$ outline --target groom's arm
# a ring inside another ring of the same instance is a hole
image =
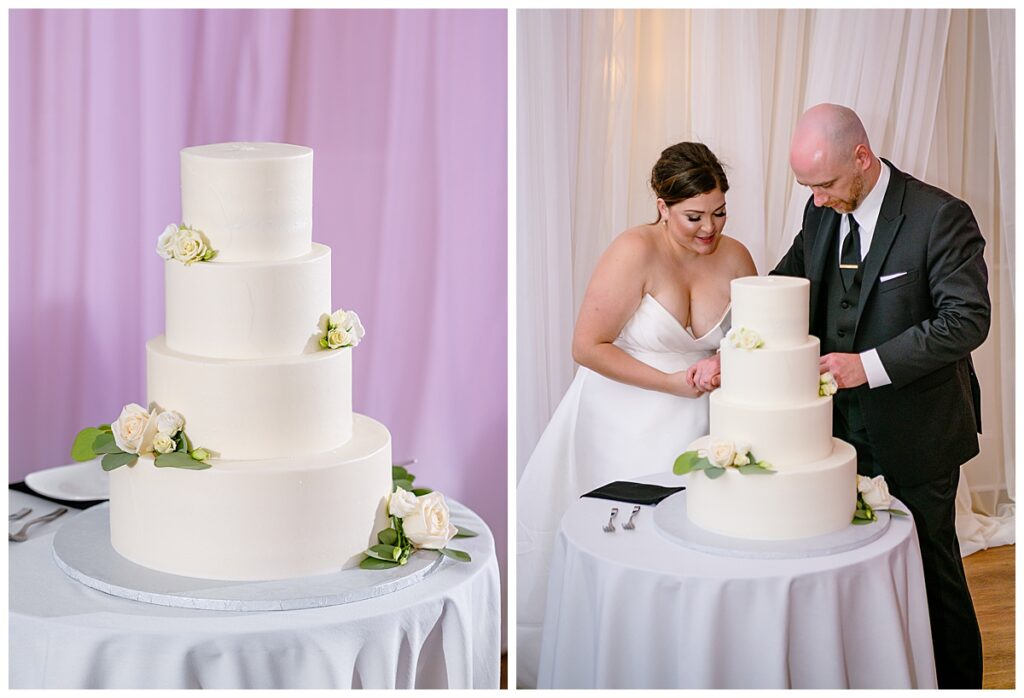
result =
[[[927,280],[934,310],[931,318],[909,328],[877,347],[878,355],[894,386],[899,388],[929,373],[966,357],[983,342],[989,332],[991,307],[987,286],[988,275],[983,256],[985,242],[970,208],[965,202],[952,198],[940,208],[928,233],[926,261],[927,267]]]

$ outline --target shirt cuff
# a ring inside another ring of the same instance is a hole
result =
[[[871,349],[860,353],[860,356],[865,373],[867,377],[869,387],[873,389],[891,384],[891,380],[886,371],[879,357],[876,349]]]

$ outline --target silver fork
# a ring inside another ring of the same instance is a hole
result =
[[[9,515],[9,522],[17,521],[23,518],[33,511],[31,508],[25,507],[15,513]]]
[[[637,514],[641,509],[640,505],[635,505],[632,510],[631,515],[627,522],[622,525],[622,528],[626,530],[634,530],[635,526],[633,522]]]
[[[615,528],[612,522],[618,514],[618,508],[614,506],[611,510],[611,514],[607,525],[603,526],[603,531],[608,532],[614,532]]]
[[[35,524],[49,522],[58,518],[68,511],[66,507],[61,507],[48,514],[29,521],[16,533],[9,535],[9,541],[14,542],[22,542],[28,539],[27,530]]]

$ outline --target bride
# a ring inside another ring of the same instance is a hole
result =
[[[551,550],[560,520],[571,503],[582,494],[604,484],[670,470],[674,460],[690,442],[708,432],[707,392],[717,385],[714,354],[728,327],[730,280],[758,273],[748,250],[737,240],[724,236],[728,182],[721,163],[705,144],[682,142],[665,149],[652,171],[651,186],[657,196],[658,220],[623,231],[602,254],[588,285],[575,327],[572,352],[580,368],[532,453],[518,485],[517,568],[518,673],[520,686],[535,685]]]

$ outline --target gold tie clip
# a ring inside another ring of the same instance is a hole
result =
[[[842,264],[842,262],[839,266],[840,269],[856,269],[860,266],[856,264]]]

